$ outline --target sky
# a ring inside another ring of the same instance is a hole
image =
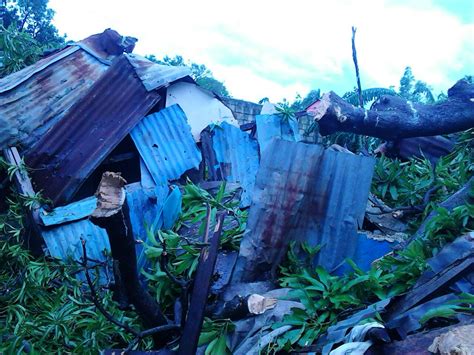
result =
[[[346,0],[280,1],[252,0],[226,1],[202,0],[198,1],[120,0],[49,0],[50,7],[56,11],[54,23],[61,34],[67,34],[69,40],[78,40],[112,27],[121,34],[139,38],[134,52],[142,55],[153,54],[158,57],[179,55],[208,67],[217,79],[223,81],[233,97],[253,101],[267,97],[275,103],[285,98],[292,101],[298,93],[304,97],[311,89],[321,89],[322,93],[332,90],[341,95],[354,87],[356,82],[351,47],[352,26],[357,27],[356,44],[363,88],[398,86],[405,67],[411,66],[415,77],[428,83],[436,94],[445,91],[463,76],[474,74],[474,0]]]

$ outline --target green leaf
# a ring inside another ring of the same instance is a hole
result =
[[[398,198],[398,193],[397,188],[393,185],[391,185],[389,190],[390,192],[390,196],[391,194],[392,199],[396,201]]]
[[[215,339],[218,334],[218,331],[210,331],[208,332],[201,332],[198,345],[201,346],[205,344],[207,344],[211,342],[211,340]]]
[[[219,339],[220,338],[214,338],[209,344],[206,348],[205,353],[205,355],[218,354],[215,351],[216,346]]]
[[[370,276],[369,275],[365,275],[363,276],[359,276],[352,280],[346,283],[341,289],[342,292],[346,292],[348,291],[355,286],[361,283],[368,281],[370,278]]]
[[[330,285],[330,276],[328,272],[326,270],[319,266],[316,267],[316,272],[318,275],[322,283],[327,287]]]
[[[459,306],[455,305],[443,305],[438,307],[437,307],[426,312],[424,316],[420,319],[420,323],[423,325],[428,321],[433,318],[439,318],[437,317],[446,318],[450,318],[454,317],[459,309]]]

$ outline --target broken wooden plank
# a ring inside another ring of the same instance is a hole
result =
[[[183,332],[178,353],[184,355],[195,354],[198,344],[199,337],[202,328],[207,300],[211,284],[218,253],[219,243],[225,214],[221,214],[218,218],[213,234],[209,242],[211,244],[203,248],[201,252],[194,282],[190,306]]]
[[[35,199],[37,195],[35,192],[23,161],[16,147],[11,147],[3,151],[7,163],[16,167],[16,170],[13,177],[18,193],[27,198]],[[40,205],[38,201],[33,201],[31,208],[28,209],[26,215],[26,220],[27,226],[32,232],[25,241],[28,248],[35,255],[40,255],[43,253],[42,248],[43,240],[41,236],[41,231],[39,225],[43,223],[40,218]]]

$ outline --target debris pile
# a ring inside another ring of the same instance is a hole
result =
[[[197,86],[185,68],[159,65],[132,53],[133,43],[110,29],[67,47],[0,81],[0,121],[9,129],[0,129],[0,146],[12,171],[20,194],[34,198],[39,191],[45,200],[31,204],[29,245],[32,250],[64,261],[73,260],[84,267],[76,276],[88,289],[95,306],[106,318],[134,336],[126,351],[138,349],[143,339],[152,335],[155,349],[177,350],[180,354],[232,352],[238,354],[299,350],[319,353],[344,354],[350,351],[401,351],[422,330],[431,342],[421,350],[445,353],[469,353],[473,346],[465,332],[472,327],[474,280],[474,233],[450,234],[434,223],[445,217],[465,232],[474,227],[470,179],[464,188],[431,213],[418,232],[412,233],[402,217],[403,213],[423,213],[428,205],[392,209],[370,191],[376,163],[375,157],[355,154],[341,147],[302,143],[297,122],[290,114],[264,106],[261,113],[240,127],[235,107],[239,101],[231,102]],[[363,113],[332,93],[307,108],[326,131],[345,130],[364,131]],[[101,304],[100,293],[111,288],[115,300],[122,309],[133,307],[146,330],[140,332],[115,319]],[[383,110],[369,112],[371,134],[392,138],[394,123],[383,100]],[[430,152],[432,141],[417,137],[397,142],[398,155],[405,158],[416,153],[410,143]],[[439,149],[432,149],[432,164],[454,149],[454,142],[438,136]],[[461,109],[467,104],[456,100],[467,88],[458,83],[464,91],[453,90],[449,103]],[[388,121],[380,134],[376,132],[378,119]],[[446,335],[430,329],[447,325]],[[415,137],[412,126],[402,128],[410,131],[402,137]],[[425,118],[431,119],[431,111],[419,107]],[[464,118],[458,130],[472,127]],[[389,188],[394,200],[398,191]],[[453,318],[461,325],[452,326]]]

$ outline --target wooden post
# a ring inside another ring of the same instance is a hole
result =
[[[210,240],[210,246],[204,247],[201,251],[199,262],[196,272],[189,311],[187,317],[183,333],[181,339],[178,354],[183,355],[195,354],[197,349],[199,337],[202,327],[208,295],[210,288],[218,253],[219,243],[223,225],[225,214],[221,214],[218,218],[213,234]]]

